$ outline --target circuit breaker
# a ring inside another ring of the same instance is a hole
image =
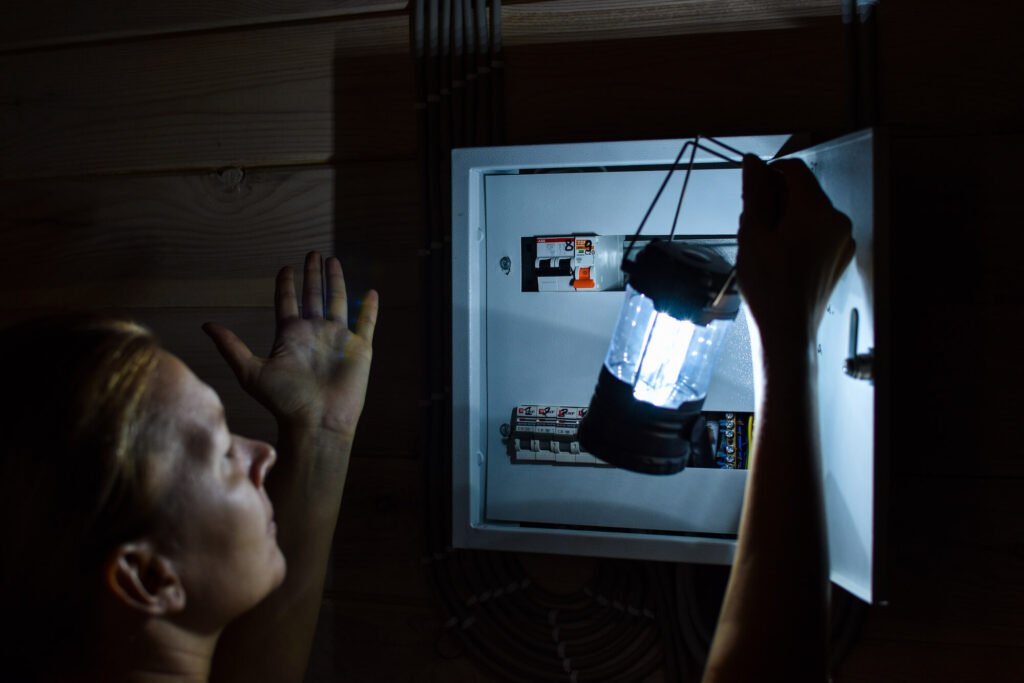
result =
[[[453,157],[453,541],[456,546],[725,564],[732,561],[750,460],[760,386],[758,333],[743,308],[727,335],[705,402],[706,448],[679,474],[652,477],[611,467],[581,447],[578,435],[624,296],[625,279],[619,265],[627,249],[639,249],[646,240],[667,236],[678,206],[673,199],[656,204],[637,243],[630,239],[683,144],[680,140],[455,150]],[[839,285],[818,337],[822,374],[818,390],[828,392],[818,429],[826,446],[825,485],[833,579],[870,601],[874,568],[876,444],[878,373],[855,377],[843,371],[850,352],[849,311],[859,315],[860,356],[877,352],[881,338],[875,311],[875,137],[870,131],[798,153],[809,163],[838,208],[852,217],[858,257]],[[716,248],[728,260],[735,261],[738,218],[742,202],[740,170],[698,151],[674,238]],[[771,160],[785,143],[786,136],[725,138],[732,147]],[[665,197],[678,198],[684,174],[676,172],[664,188]]]

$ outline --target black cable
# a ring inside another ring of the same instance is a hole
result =
[[[501,56],[499,3],[493,3],[490,14],[492,35],[487,39],[486,4],[478,0],[417,0],[411,37],[416,47],[418,133],[420,140],[424,216],[425,350],[428,370],[423,405],[423,477],[427,506],[424,562],[432,585],[450,617],[435,646],[440,656],[469,655],[506,681],[568,681],[571,668],[577,680],[628,683],[650,676],[663,658],[663,641],[650,616],[650,591],[638,573],[639,563],[603,561],[585,589],[564,595],[551,593],[529,578],[520,563],[510,553],[452,550],[450,546],[451,505],[450,297],[450,150],[454,145],[479,140],[497,140],[495,118],[501,114],[502,97],[494,66]]]

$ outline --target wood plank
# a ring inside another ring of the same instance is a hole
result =
[[[273,339],[273,314],[270,308],[258,309],[131,309],[123,313],[152,327],[167,348],[183,359],[196,374],[218,392],[226,406],[229,421],[234,431],[273,442],[276,438],[276,426],[265,410],[241,389],[230,370],[201,329],[201,324],[209,320],[220,322],[236,332],[257,353],[266,353]],[[416,348],[410,348],[410,330],[419,320],[419,311],[408,309],[391,309],[382,313],[375,336],[374,361],[366,403],[353,453],[355,457],[392,457],[415,458],[418,438],[421,360]]]
[[[141,2],[126,0],[98,3],[81,3],[70,0],[16,0],[0,26],[0,51],[45,47],[75,42],[96,41],[271,23],[333,18],[351,15],[402,10],[408,5],[407,0],[223,0],[213,3],[196,0],[181,0],[171,3]]]
[[[319,650],[313,656],[318,671],[335,671],[321,660],[335,658],[349,677],[334,675],[339,680],[490,681],[473,675],[483,668],[466,657],[451,659],[437,656],[450,648],[444,625],[447,617],[437,599],[422,559],[424,542],[423,495],[419,464],[408,460],[365,458],[352,461],[333,546],[333,568],[325,594],[325,608],[318,628]],[[579,591],[592,578],[594,564],[604,560],[544,556],[522,556],[529,576],[546,590],[565,595]],[[402,656],[416,665],[417,676],[409,676],[398,663],[384,666],[379,660]],[[647,679],[647,683],[666,680],[657,674]],[[381,640],[383,631],[392,630],[392,635]],[[376,670],[380,679],[366,674]],[[452,670],[453,662],[463,663]]]
[[[893,139],[891,154],[891,249],[896,265],[891,297],[897,303],[893,325],[896,420],[899,443],[892,465],[895,472],[961,476],[1024,476],[1024,463],[1000,426],[1015,424],[1019,382],[1009,379],[1024,376],[1015,330],[1024,322],[1024,284],[1020,277],[1019,255],[1024,249],[1024,236],[1019,229],[1017,157],[1024,152],[1024,135],[1007,136],[936,136]]]
[[[0,185],[0,229],[6,248],[0,254],[0,308],[43,307],[136,306],[263,307],[272,299],[274,273],[284,264],[301,265],[305,252],[338,253],[347,267],[350,290],[356,295],[372,285],[380,290],[385,306],[411,306],[418,298],[417,264],[420,229],[415,162],[402,161],[293,169],[228,170],[216,173],[10,182]]]
[[[32,282],[45,281],[40,275],[31,282],[0,290],[0,310],[22,310],[29,306],[35,310],[78,311],[101,307],[125,308],[196,307],[264,307],[273,297],[275,276],[256,278],[220,279],[184,279],[132,278],[85,281],[58,286],[48,285],[33,287]],[[371,287],[380,293],[381,306],[402,308],[419,299],[421,286],[421,259],[415,247],[396,244],[389,247],[344,245],[339,252],[345,274],[350,302],[355,302]],[[291,260],[296,273],[296,282],[301,284],[301,267],[303,260]],[[333,250],[326,248],[322,253],[330,254]],[[287,264],[280,259],[277,268]]]
[[[647,39],[509,47],[506,51],[506,104],[509,143],[539,143],[658,138],[695,134],[770,133],[836,129],[844,125],[847,99],[841,25],[829,23],[800,29],[665,37]]]
[[[351,465],[334,540],[332,570],[324,590],[328,598],[335,601],[376,601],[382,603],[434,606],[433,588],[429,584],[422,560],[424,553],[424,502],[419,463],[414,458],[355,458]]]
[[[1024,679],[1024,649],[987,645],[955,646],[935,643],[869,640],[860,645],[848,658],[841,669],[831,678],[837,683],[881,683],[885,681],[904,683],[927,683],[971,681],[984,681],[988,683],[1017,683]]]
[[[77,285],[87,281],[126,279],[161,279],[180,280],[210,278],[212,274],[234,278],[271,278],[282,262],[300,262],[305,249],[330,250],[333,226],[332,201],[336,177],[332,168],[324,167],[304,169],[230,169],[213,173],[109,177],[0,183],[0,227],[6,244],[15,246],[0,256],[0,276],[7,287],[35,276],[52,285]],[[24,256],[30,253],[47,254],[44,264],[32,263]]]
[[[864,638],[967,646],[1024,648],[1024,525],[1024,516],[1020,508],[1020,479],[974,478],[965,475],[958,478],[920,476],[895,478],[890,497],[890,606],[872,609],[864,629]]]
[[[1024,633],[1019,616],[1024,608],[1024,519],[1019,510],[1017,481],[996,479],[960,481],[920,477],[901,481],[894,493],[894,588],[890,607],[872,609],[862,637],[835,676],[837,681],[901,681],[972,680],[1017,681]],[[353,472],[343,519],[336,569],[341,591],[329,597],[335,605],[337,648],[343,648],[362,637],[353,631],[368,628],[374,633],[390,624],[408,634],[408,615],[424,608],[417,595],[422,586],[411,567],[415,554],[399,547],[415,539],[402,520],[419,528],[416,512],[413,465],[376,462]],[[373,582],[374,569],[397,580]],[[367,643],[367,653],[381,650]]]
[[[497,683],[501,679],[483,671],[481,667],[464,654],[453,657],[437,647],[444,634],[444,617],[433,608],[413,605],[380,604],[373,601],[356,603],[325,600],[322,608],[307,683],[335,683],[339,681],[407,681],[413,683]]]
[[[1024,115],[1024,91],[1021,87],[1021,66],[1024,62],[1024,43],[1019,39],[1020,5],[1009,0],[998,0],[981,3],[964,13],[961,6],[951,1],[905,0],[901,2],[879,3],[879,80],[882,123],[897,130],[922,133],[1019,133]]]
[[[182,359],[198,377],[216,390],[225,406],[230,427],[237,433],[272,442],[276,439],[276,425],[265,409],[243,391],[210,340],[201,330],[201,325],[208,321],[218,322],[233,330],[257,353],[262,354],[268,351],[273,338],[273,313],[271,308],[143,308],[109,309],[94,305],[96,312],[137,320],[148,326],[157,334],[165,348]],[[420,311],[415,308],[390,308],[382,311],[374,341],[374,362],[366,401],[353,456],[413,458],[418,457],[418,451],[423,362],[420,353]],[[0,311],[0,326],[47,312],[36,310]]]
[[[335,160],[412,158],[415,154],[413,67],[408,52],[408,20],[404,15],[363,17],[319,23],[156,38],[144,41],[0,55],[0,178],[55,176],[101,173],[309,164]]]
[[[988,301],[994,304],[1024,304],[1024,285],[1019,276],[1019,255],[1024,248],[1024,236],[1015,225],[1019,212],[1016,194],[1019,187],[1019,164],[1015,161],[1024,150],[1024,133],[1019,131],[1014,134],[899,136],[892,139],[892,211],[895,224],[894,239],[901,240],[894,245],[909,254],[914,247],[921,257],[908,264],[916,278],[927,278],[926,287],[941,287],[942,294],[958,302]],[[948,277],[949,258],[957,253],[970,276],[962,279]]]
[[[520,2],[505,0],[502,14],[504,42],[507,46],[617,39],[643,38],[700,33],[736,32],[758,30],[793,29],[828,16],[838,23],[841,6],[837,0],[784,0],[770,3],[748,0],[555,0]]]

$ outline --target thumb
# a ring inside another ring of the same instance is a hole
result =
[[[235,333],[223,326],[216,323],[208,322],[202,326],[203,331],[212,339],[218,350],[234,373],[239,382],[245,387],[249,386],[260,364],[258,359],[247,346]]]

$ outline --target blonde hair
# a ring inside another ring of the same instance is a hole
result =
[[[101,583],[101,564],[117,545],[144,533],[151,523],[158,498],[147,465],[150,446],[147,431],[152,415],[144,399],[159,358],[160,346],[150,331],[143,326],[123,320],[71,317],[31,321],[0,332],[0,359],[9,366],[0,395],[0,536],[7,552],[0,568],[0,594],[5,602],[3,632],[22,635],[6,642],[3,661],[20,661],[32,668],[81,638]]]

